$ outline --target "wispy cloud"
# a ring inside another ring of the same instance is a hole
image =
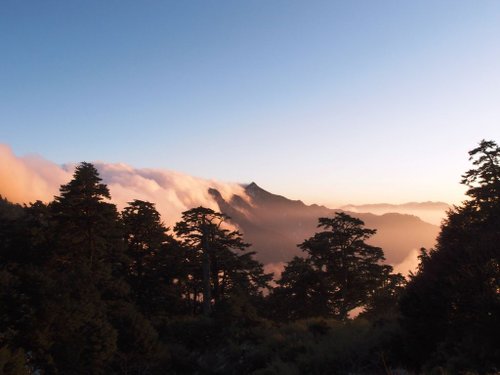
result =
[[[96,162],[95,165],[110,190],[113,202],[121,209],[134,199],[146,200],[155,203],[166,225],[173,225],[180,217],[182,212],[189,209],[201,205],[218,211],[219,207],[207,190],[211,187],[216,188],[227,200],[234,194],[244,195],[244,189],[237,183],[227,183],[195,177],[174,171],[161,169],[138,169],[128,165],[119,163],[115,164]],[[37,200],[48,202],[58,193],[60,185],[68,182],[72,177],[74,165],[59,165],[34,155],[23,157],[17,157],[7,145],[0,145],[0,194],[12,201],[18,203],[28,203]]]

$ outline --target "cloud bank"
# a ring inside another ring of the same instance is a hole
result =
[[[99,162],[94,163],[104,181],[109,187],[113,202],[121,209],[134,199],[139,199],[154,202],[164,221],[169,227],[180,219],[182,212],[201,205],[219,211],[219,207],[208,192],[209,187],[217,189],[227,200],[234,194],[245,196],[243,187],[235,183],[227,183],[190,176],[179,172],[160,169],[138,169],[125,164],[111,164]],[[0,144],[0,194],[15,203],[28,203],[37,200],[50,201],[58,194],[60,185],[67,183],[71,180],[75,165],[58,165],[39,156],[16,157],[8,146]]]
[[[219,206],[208,192],[208,188],[216,188],[227,202],[235,193],[243,198],[248,198],[242,186],[236,183],[227,183],[195,177],[175,171],[160,169],[135,168],[126,164],[119,163],[115,164],[96,162],[94,164],[99,171],[104,183],[108,185],[113,201],[121,211],[131,200],[138,199],[153,202],[162,216],[163,222],[168,226],[172,227],[181,217],[182,212],[201,205],[219,211]],[[75,164],[58,165],[39,156],[33,155],[20,157],[15,155],[9,146],[0,144],[0,195],[16,203],[29,203],[38,200],[49,202],[59,193],[60,186],[70,181],[75,168]],[[395,264],[395,271],[407,275],[410,270],[414,271],[418,263],[418,251],[414,250],[399,264]],[[274,272],[277,277],[283,269],[284,262],[266,264],[266,272]]]
[[[16,203],[26,203],[38,200],[47,201],[51,200],[58,191],[59,186],[64,183],[68,182],[71,178],[72,173],[64,168],[37,156],[16,157],[8,146],[0,144],[0,194],[3,196]]]

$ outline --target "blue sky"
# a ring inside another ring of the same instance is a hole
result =
[[[400,202],[420,200],[443,200],[457,203],[461,198],[460,175],[468,168],[467,153],[483,138],[500,141],[500,1],[489,1],[59,1],[6,1],[0,2],[0,142],[10,145],[18,156],[34,152],[58,163],[99,160],[110,162],[123,162],[136,166],[174,169],[198,176],[228,181],[249,182],[253,180],[271,191],[309,202],[334,203]]]

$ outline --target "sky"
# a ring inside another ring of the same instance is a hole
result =
[[[430,200],[460,203],[465,189],[459,184],[461,174],[470,168],[467,153],[482,139],[500,140],[500,1],[357,1],[117,1],[4,1],[0,2],[0,143],[10,146],[16,155],[36,154],[59,164],[83,161],[123,162],[138,168],[165,168],[204,178],[243,183],[256,182],[263,188],[296,199],[330,205],[384,202],[395,203]]]

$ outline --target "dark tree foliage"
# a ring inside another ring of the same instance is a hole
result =
[[[305,319],[310,317],[327,316],[331,314],[328,304],[328,287],[326,278],[312,266],[310,261],[303,258],[295,257],[285,267],[280,278],[277,282],[277,287],[273,289],[270,299],[271,311],[271,317],[277,317],[284,320],[292,320]]]
[[[182,220],[176,224],[174,229],[177,235],[182,239],[184,247],[189,254],[189,266],[191,273],[189,277],[192,281],[192,289],[188,291],[187,297],[192,299],[196,302],[201,299],[203,303],[203,313],[208,316],[212,311],[212,303],[216,306],[222,301],[227,298],[237,289],[241,289],[251,296],[257,296],[261,294],[261,289],[267,288],[272,275],[264,273],[262,264],[253,259],[254,252],[242,252],[250,246],[242,240],[241,233],[227,229],[229,217],[223,214],[204,207],[199,207],[187,211],[182,214]]]
[[[161,220],[159,212],[155,208],[155,204],[139,200],[134,200],[123,210],[122,217],[124,226],[125,238],[130,256],[132,262],[129,267],[129,271],[132,276],[138,279],[138,283],[146,276],[148,265],[169,238],[167,234],[168,228],[164,226]]]
[[[156,209],[153,203],[138,200],[134,200],[123,210],[122,215],[125,241],[127,245],[127,251],[130,261],[127,268],[128,276],[135,298],[141,305],[148,302],[149,298],[148,293],[153,283],[154,275],[152,274],[156,266],[155,263],[159,254],[169,238],[167,234],[167,229],[161,221],[160,215]]]
[[[500,149],[494,141],[490,141],[482,140],[478,147],[469,152],[470,157],[469,159],[475,167],[469,170],[463,175],[462,183],[469,187],[467,193],[472,199],[468,204],[479,204],[484,207],[488,207],[490,204],[494,206],[498,204],[500,188]]]
[[[26,352],[19,350],[15,350],[13,351],[6,346],[2,346],[4,347],[0,347],[0,373],[8,375],[23,375],[27,374]]]
[[[145,320],[130,301],[125,269],[129,263],[124,247],[121,221],[114,205],[104,201],[110,197],[107,187],[101,183],[97,170],[91,164],[83,163],[77,166],[72,180],[61,188],[61,195],[47,206],[40,202],[24,207],[4,203],[0,208],[0,238],[6,238],[2,243],[0,271],[0,348],[5,348],[2,353],[10,355],[9,366],[14,366],[18,353],[25,353],[26,370],[40,373],[55,374],[97,374],[112,373],[133,357],[135,369],[151,368],[160,359],[159,351],[143,343],[155,341],[156,334],[150,323]],[[148,353],[135,348],[131,352],[129,343],[137,342],[148,348]]]
[[[406,285],[406,281],[405,277],[398,273],[399,274],[389,274],[383,281],[382,285],[373,292],[365,305],[363,310],[360,314],[360,317],[373,321],[379,321],[396,320],[399,316],[399,308],[398,304],[400,297],[403,292]]]
[[[76,168],[72,180],[67,184],[61,186],[60,194],[51,204],[54,237],[51,244],[54,250],[53,255],[48,260],[47,268],[52,282],[58,285],[56,294],[47,299],[53,304],[49,308],[53,310],[47,334],[54,343],[49,349],[50,357],[41,361],[45,362],[52,361],[59,371],[71,373],[85,372],[92,368],[98,373],[105,373],[112,361],[117,348],[117,332],[108,314],[110,305],[115,300],[126,296],[128,289],[120,272],[123,268],[124,255],[118,214],[115,206],[106,202],[110,197],[108,188],[103,184],[95,167],[89,163],[81,163]]]
[[[423,252],[418,273],[412,277],[401,302],[402,322],[408,333],[409,362],[415,367],[431,368],[435,366],[444,366],[454,372],[469,370],[492,371],[500,365],[500,348],[497,341],[500,336],[500,229],[500,149],[493,141],[482,141],[479,146],[469,153],[475,167],[464,174],[462,182],[469,187],[468,194],[470,199],[449,212],[447,220],[443,223],[436,247],[427,253]]]
[[[227,215],[202,207],[187,210],[170,235],[153,203],[133,199],[120,214],[110,202],[110,192],[91,163],[78,164],[72,179],[48,205],[39,201],[22,207],[0,198],[0,374],[9,374],[295,374],[367,374],[390,373],[397,364],[423,371],[436,371],[494,373],[500,367],[499,329],[500,150],[493,141],[484,141],[470,153],[474,167],[462,177],[471,199],[450,211],[434,250],[421,252],[419,269],[406,287],[404,278],[383,263],[383,250],[365,243],[376,231],[364,228],[363,222],[344,213],[318,221],[321,231],[299,245],[306,255],[289,261],[275,287],[270,289],[271,275],[266,273],[238,231],[234,231]],[[361,307],[365,309],[357,319],[348,319],[350,310]]]
[[[78,261],[80,266],[88,268],[91,273],[97,273],[102,271],[100,265],[107,265],[121,241],[117,211],[115,205],[104,201],[110,199],[109,189],[102,183],[97,170],[92,164],[83,162],[76,167],[72,180],[67,184],[61,186],[60,195],[56,197],[51,206],[57,224],[56,229],[56,236],[61,245],[59,249],[61,264]]]
[[[374,234],[376,230],[366,229],[362,221],[339,211],[334,218],[320,218],[318,227],[325,229],[298,245],[307,255],[305,260],[295,259],[287,265],[273,297],[277,297],[284,302],[291,301],[286,309],[289,319],[319,316],[329,316],[341,320],[346,320],[350,311],[368,303],[375,292],[387,283],[392,270],[391,266],[381,264],[384,258],[382,249],[369,245],[365,241]],[[304,310],[303,305],[312,307]]]
[[[134,200],[123,210],[122,215],[127,252],[130,262],[127,268],[128,278],[136,304],[147,316],[168,315],[183,312],[185,308],[182,300],[183,286],[188,276],[184,266],[184,251],[174,238],[168,234],[168,228],[162,223],[160,215],[153,203],[139,200]]]

